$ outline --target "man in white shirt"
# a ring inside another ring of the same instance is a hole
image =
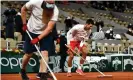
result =
[[[52,39],[51,32],[55,24],[58,19],[59,11],[56,5],[55,4],[54,0],[47,0],[49,1],[41,0],[31,0],[25,4],[22,8],[21,11],[21,15],[23,23],[23,31],[24,31],[28,30],[33,39],[34,40],[30,40],[29,36],[28,35],[28,34],[25,35],[25,39],[24,48],[25,55],[23,57],[21,73],[22,80],[29,80],[28,76],[26,74],[26,66],[28,63],[28,62],[32,55],[32,53],[37,51],[34,45],[35,43],[36,45],[39,41],[40,49],[40,50],[46,62],[48,63],[48,52],[50,48],[50,46]],[[40,80],[49,80],[47,79],[51,80],[53,79],[47,72],[47,68],[42,59],[40,62],[40,70],[41,76]],[[29,9],[31,11],[31,15],[28,21],[28,24],[26,24],[26,14]]]
[[[70,49],[75,50],[76,48],[80,49],[78,50],[81,51],[82,55],[82,58],[87,59],[86,58],[87,54],[87,48],[84,44],[82,45],[81,46],[81,41],[87,40],[88,39],[90,34],[91,34],[91,29],[94,23],[92,19],[88,19],[86,22],[86,24],[82,25],[84,24],[78,24],[73,27],[68,31],[67,36],[67,44],[70,48],[72,48],[67,50],[69,51],[67,51],[69,55],[68,64],[68,71],[67,76],[70,77],[71,77],[71,72],[72,62],[74,55],[73,51],[70,51],[72,50]],[[80,60],[80,65],[79,65],[77,70],[76,71],[78,74],[83,75],[84,75],[82,69],[81,68],[84,62],[84,60],[82,59]]]

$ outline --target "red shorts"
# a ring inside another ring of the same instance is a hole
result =
[[[78,48],[80,51],[82,47],[86,45],[83,45],[81,48],[80,46],[80,42],[82,41],[70,41],[70,46],[72,50],[75,50],[75,48]]]

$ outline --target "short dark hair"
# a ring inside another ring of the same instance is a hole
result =
[[[94,21],[91,19],[87,19],[86,24],[93,24],[94,26]]]

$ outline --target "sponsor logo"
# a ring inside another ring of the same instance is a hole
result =
[[[10,69],[14,69],[14,67],[19,66],[21,69],[22,67],[22,58],[16,58],[12,57],[10,58],[2,57],[1,56],[0,61],[1,66],[6,67],[10,66]],[[34,67],[32,66],[36,66],[37,63],[35,59],[34,58],[30,58],[30,62],[29,60],[28,65]]]

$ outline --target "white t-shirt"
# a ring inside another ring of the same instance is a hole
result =
[[[31,15],[28,21],[28,22],[27,26],[29,31],[36,34],[41,34],[45,28],[46,26],[47,25],[43,23],[42,20],[43,9],[41,7],[43,0],[30,0],[30,1],[26,3],[26,8],[29,10],[31,10]],[[55,5],[54,9],[54,13],[51,19],[51,20],[56,21],[58,20],[59,11],[56,5]]]
[[[76,25],[70,29],[67,33],[67,44],[70,44],[70,41],[82,41],[82,38],[87,39],[85,40],[89,39],[90,33],[91,35],[91,30],[86,31],[84,28],[84,25],[80,24],[78,24]],[[76,33],[75,35],[75,31],[76,29]],[[73,36],[73,34],[74,34],[74,35]]]

